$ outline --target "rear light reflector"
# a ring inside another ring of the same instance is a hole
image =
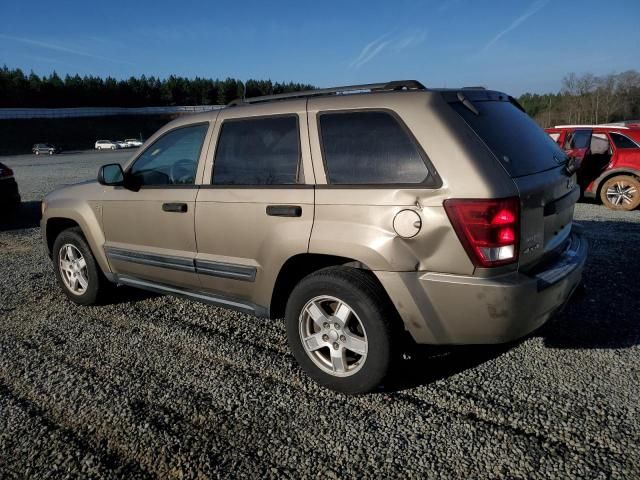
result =
[[[479,267],[492,267],[516,262],[518,258],[520,205],[517,196],[505,199],[449,199],[444,201],[444,207],[455,231],[473,263]]]

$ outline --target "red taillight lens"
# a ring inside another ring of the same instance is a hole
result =
[[[14,175],[14,172],[8,167],[6,167],[0,166],[0,177],[10,177]]]
[[[459,238],[474,264],[480,267],[490,267],[502,265],[517,261],[518,256],[519,232],[519,201],[517,197],[503,199],[474,200],[470,199],[449,199],[444,201],[444,207],[451,222]]]

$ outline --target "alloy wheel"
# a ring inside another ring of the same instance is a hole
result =
[[[88,287],[89,279],[86,262],[83,256],[77,247],[71,244],[64,244],[59,251],[59,268],[61,277],[64,284],[69,291],[75,295],[81,295],[85,293]]]
[[[306,303],[299,317],[299,332],[304,350],[315,365],[325,372],[333,376],[344,377],[352,375],[359,371],[366,361],[368,349],[367,336],[362,322],[352,308],[343,301],[335,297],[324,295],[313,298]]]
[[[632,184],[628,183],[623,180],[619,180],[607,188],[606,195],[608,200],[612,205],[617,206],[629,205],[633,203],[635,198],[638,193],[636,187]]]

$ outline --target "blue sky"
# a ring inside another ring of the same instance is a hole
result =
[[[603,74],[640,68],[640,0],[580,1],[518,0],[505,1],[451,0],[319,1],[223,2],[182,0],[178,2],[146,1],[36,1],[22,2],[6,0],[0,4],[0,63],[41,74],[56,70],[59,74],[74,73],[124,78],[143,74],[165,77],[171,74],[189,76],[251,78],[306,82],[321,86],[415,78],[430,86],[484,85],[518,95],[526,91],[542,92],[559,90],[562,77],[569,72]]]

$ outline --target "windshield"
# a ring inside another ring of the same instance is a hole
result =
[[[504,101],[472,101],[477,114],[461,102],[452,102],[451,106],[479,136],[496,156],[512,177],[528,175],[555,168],[566,161],[566,155],[552,139],[527,115],[510,102]]]

